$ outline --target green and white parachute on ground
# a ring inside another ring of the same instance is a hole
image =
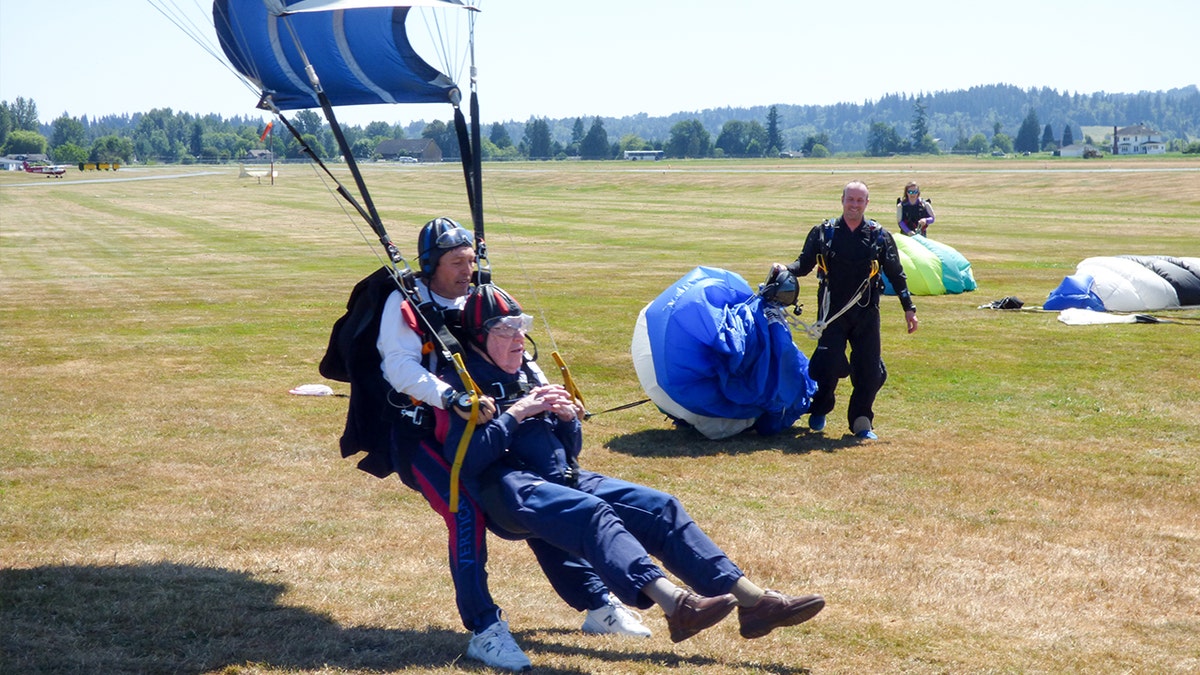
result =
[[[927,295],[956,294],[975,290],[977,285],[973,275],[970,262],[954,248],[921,235],[896,236],[895,241],[907,279],[908,291],[914,295]],[[895,292],[884,275],[885,293],[893,296]]]

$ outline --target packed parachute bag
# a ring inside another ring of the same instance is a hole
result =
[[[1006,310],[1014,310],[1021,309],[1025,303],[1015,296],[1008,296],[977,307],[980,309]]]

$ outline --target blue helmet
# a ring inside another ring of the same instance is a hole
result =
[[[432,277],[442,255],[450,250],[464,246],[474,247],[474,235],[452,219],[445,217],[439,217],[430,221],[423,226],[418,236],[418,260],[422,276],[426,278]]]

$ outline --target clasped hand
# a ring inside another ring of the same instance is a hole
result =
[[[519,421],[531,416],[546,412],[554,413],[561,421],[567,421],[578,417],[582,412],[581,407],[562,385],[544,385],[535,388],[515,403],[507,410],[508,414],[512,415]]]

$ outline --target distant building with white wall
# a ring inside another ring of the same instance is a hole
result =
[[[1124,155],[1139,154],[1161,154],[1166,152],[1166,144],[1161,133],[1141,124],[1122,128],[1116,129],[1114,142],[1116,154]]]

